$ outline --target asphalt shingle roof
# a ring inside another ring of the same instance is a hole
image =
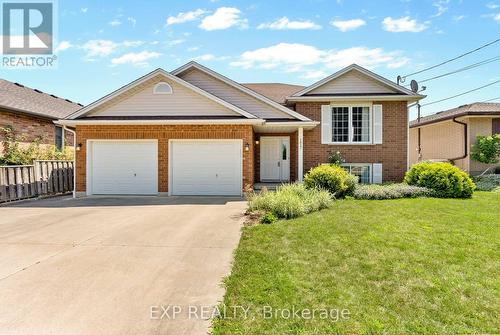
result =
[[[82,108],[83,105],[49,94],[43,92],[39,90],[30,88],[17,83],[14,83],[0,78],[0,108],[23,112],[53,119],[63,118],[72,113]]]
[[[415,120],[410,121],[410,127],[414,127],[414,126],[433,123],[453,118],[454,117],[466,115],[496,115],[500,116],[500,103],[482,103],[478,102],[465,105],[444,111],[439,112],[428,116],[421,117],[420,122],[418,122]]]
[[[289,84],[277,83],[244,83],[242,85],[280,104],[285,104],[286,98],[301,90],[306,87],[302,86]]]

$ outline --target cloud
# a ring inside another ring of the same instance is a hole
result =
[[[391,32],[419,32],[423,31],[428,28],[427,23],[420,23],[415,20],[410,18],[409,16],[405,16],[398,19],[394,19],[391,17],[386,17],[382,22],[384,30]]]
[[[338,69],[354,63],[370,68],[385,66],[389,68],[397,68],[403,66],[409,62],[408,58],[401,56],[399,52],[387,52],[380,48],[354,47],[345,49],[331,50],[322,50],[310,45],[295,43],[280,43],[272,46],[244,52],[237,60],[230,63],[231,66],[247,69],[253,68],[268,69],[274,69],[279,68],[286,72],[291,72],[308,71],[310,78],[313,76],[310,67],[317,65],[331,69]],[[316,72],[317,77],[321,76]]]
[[[327,73],[321,70],[312,70],[305,73],[305,74],[300,77],[306,79],[319,80],[317,79],[325,78],[327,75]]]
[[[120,44],[126,47],[136,47],[144,45],[146,43],[145,41],[137,40],[128,40],[124,41]]]
[[[148,60],[157,58],[161,56],[161,53],[148,51],[143,51],[136,53],[128,53],[116,58],[113,58],[111,61],[112,65],[114,66],[126,64],[132,64],[130,65],[141,67],[148,66]]]
[[[362,19],[353,19],[349,20],[333,20],[329,23],[338,29],[343,32],[349,31],[350,30],[354,30],[362,26],[366,25],[366,21]]]
[[[196,46],[192,47],[189,47],[187,50],[191,52],[196,51],[200,49],[200,47]]]
[[[128,17],[127,19],[130,23],[131,21],[132,26],[135,27],[137,22],[137,20],[133,17]]]
[[[109,22],[108,24],[112,26],[118,26],[122,24],[122,22],[116,19],[114,20]]]
[[[61,41],[57,46],[55,49],[55,53],[57,53],[61,51],[64,51],[68,49],[73,47],[73,45],[68,41]]]
[[[97,57],[104,57],[109,55],[120,45],[110,40],[90,40],[80,47],[85,51],[88,58]]]
[[[88,8],[82,8],[79,10],[83,13],[87,13],[88,12]]]
[[[206,13],[206,11],[202,9],[197,9],[193,11],[183,12],[178,13],[176,16],[169,16],[166,21],[167,26],[170,25],[183,23],[196,20]]]
[[[463,19],[467,17],[464,15],[457,15],[453,17],[453,20],[458,22],[459,21],[463,20]]]
[[[437,13],[433,15],[430,16],[432,17],[438,17],[442,15],[446,12],[448,11],[448,5],[450,1],[451,0],[438,0],[433,3],[433,6],[437,8]]]
[[[490,9],[495,9],[500,8],[500,5],[499,5],[495,3],[489,3],[485,6]]]
[[[500,14],[497,14],[494,16],[494,20],[498,22],[500,22]]]
[[[321,29],[321,26],[309,20],[295,21],[291,21],[285,16],[273,22],[265,23],[260,24],[257,28],[258,29],[286,30],[316,30]]]
[[[237,26],[241,28],[248,28],[247,20],[240,18],[241,11],[234,7],[221,7],[216,10],[214,14],[205,17],[202,21],[198,28],[208,31],[219,30],[227,29],[234,26]]]
[[[205,54],[195,57],[194,59],[198,61],[219,61],[226,60],[230,57],[224,56],[216,56],[212,54]]]
[[[185,42],[187,40],[183,39],[173,39],[175,40],[171,40],[167,42],[168,47],[169,46],[173,46],[181,44]]]

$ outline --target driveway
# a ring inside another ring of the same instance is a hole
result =
[[[60,198],[24,202],[0,208],[0,333],[8,334],[205,334],[210,324],[201,311],[204,306],[214,306],[222,299],[224,291],[221,285],[222,278],[229,273],[233,252],[238,243],[245,204],[241,199],[184,197],[107,197],[78,199]]]

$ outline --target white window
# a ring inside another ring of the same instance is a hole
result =
[[[172,88],[168,83],[164,82],[160,82],[155,85],[153,90],[153,94],[172,94],[173,92]]]
[[[343,167],[350,173],[358,177],[358,181],[359,183],[368,184],[372,183],[372,164],[356,163],[350,163],[352,164],[346,163],[348,164],[342,164],[342,168]]]
[[[345,145],[358,144],[382,144],[382,135],[383,131],[382,118],[382,105],[362,103],[345,103],[347,104],[329,105],[321,105],[321,144],[341,144]]]

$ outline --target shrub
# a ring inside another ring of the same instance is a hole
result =
[[[328,162],[331,164],[335,165],[339,165],[339,166],[343,163],[345,163],[345,159],[344,159],[339,151],[333,152],[333,151],[329,154],[328,158]]]
[[[273,213],[269,212],[265,214],[261,217],[260,223],[261,222],[263,224],[271,224],[277,221],[277,218]]]
[[[493,164],[498,162],[500,158],[500,134],[496,134],[491,136],[480,136],[480,135],[476,137],[476,143],[472,146],[471,158],[479,162],[487,164]]]
[[[500,174],[495,174],[491,175],[488,175],[472,177],[477,188],[477,190],[483,191],[487,191],[500,192]]]
[[[422,162],[412,166],[405,176],[405,182],[410,185],[426,187],[432,190],[432,195],[437,197],[450,198],[470,198],[475,190],[475,186],[468,174],[449,163],[435,162]]]
[[[342,167],[335,165],[320,165],[310,170],[306,175],[304,179],[304,183],[307,188],[323,189],[331,193],[335,198],[341,198],[353,194],[356,185],[358,181],[356,176],[351,175]]]
[[[359,199],[375,200],[386,199],[409,198],[423,197],[431,195],[431,191],[425,187],[413,186],[406,184],[403,183],[399,184],[378,185],[374,184],[368,185],[361,184],[357,186],[354,192],[354,198]]]
[[[279,218],[291,218],[301,216],[308,213],[326,208],[330,206],[333,200],[327,191],[315,189],[307,189],[303,184],[288,184],[280,187],[274,192],[270,191],[257,194],[253,194],[248,198],[249,204],[248,212],[252,212],[260,210],[272,213]]]

